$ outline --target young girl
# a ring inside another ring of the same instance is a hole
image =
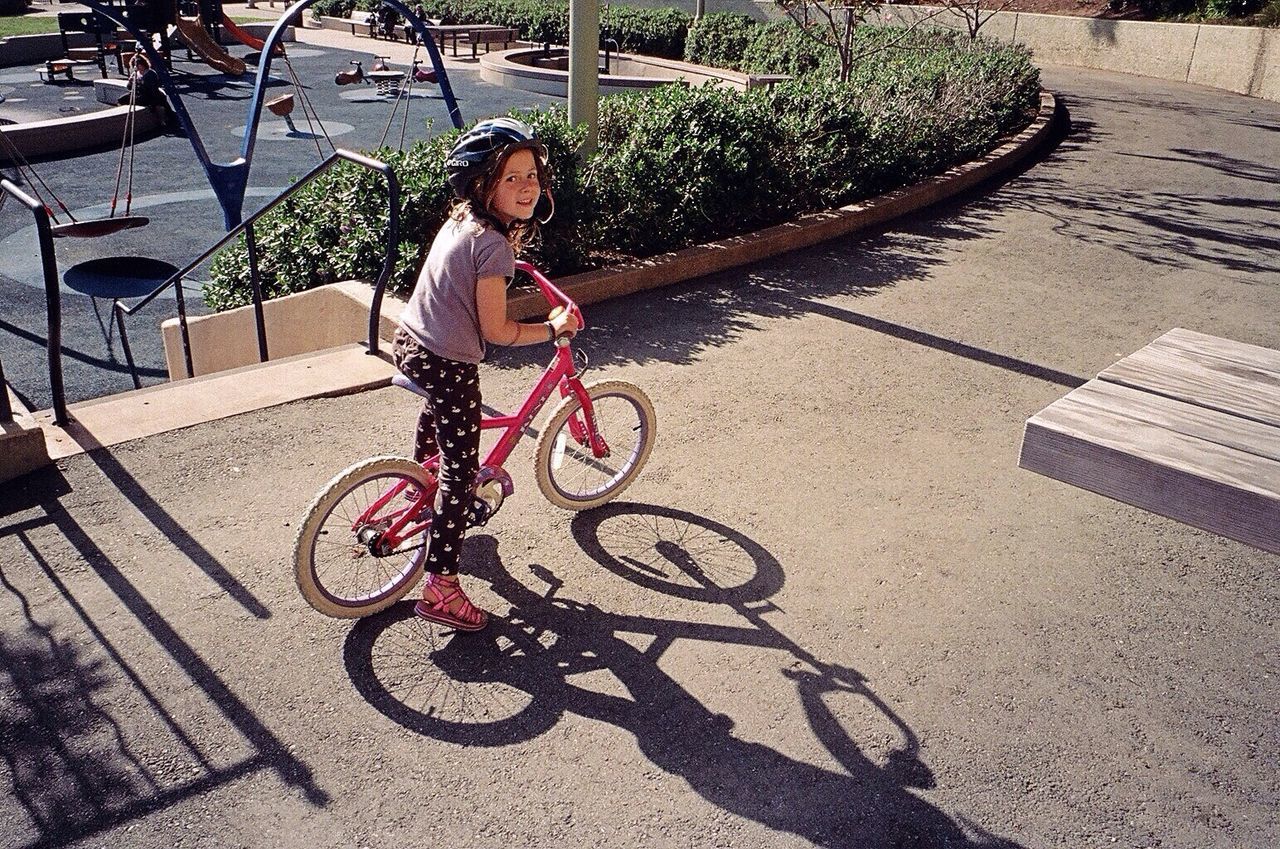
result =
[[[458,560],[478,466],[481,412],[478,364],[484,357],[486,343],[526,346],[576,332],[578,322],[566,312],[545,323],[520,323],[507,319],[505,287],[514,273],[515,254],[535,232],[534,209],[551,184],[546,154],[530,126],[508,117],[481,122],[460,137],[445,163],[449,183],[458,200],[433,242],[395,336],[394,359],[398,368],[429,393],[416,428],[414,456],[419,462],[439,452],[438,491],[426,555],[427,581],[415,611],[423,618],[464,631],[480,630],[487,624],[488,614],[472,604],[458,584]]]

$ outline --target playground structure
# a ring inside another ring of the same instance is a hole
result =
[[[239,158],[227,163],[213,162],[160,54],[148,38],[114,7],[104,5],[94,0],[85,0],[85,5],[94,11],[115,21],[133,36],[139,48],[149,56],[160,78],[160,84],[172,105],[176,119],[186,134],[222,209],[225,225],[229,231],[241,222],[244,198],[273,59],[276,55],[289,21],[296,19],[317,0],[299,0],[287,9],[260,45],[250,44],[259,54],[254,90],[249,102],[248,113]],[[432,39],[427,37],[426,24],[399,0],[382,0],[385,4],[395,9],[418,33],[436,74],[439,88],[452,124],[460,129],[463,122],[439,53]],[[215,44],[214,36],[202,27],[209,42],[194,33],[193,27],[185,23],[177,32],[192,31],[192,45],[197,44],[216,58],[209,45],[214,45],[222,53],[227,52]],[[224,17],[219,0],[207,0],[210,9],[202,8],[198,20],[206,24],[205,14],[220,24]],[[287,52],[281,56],[287,63]],[[295,78],[295,87],[302,90]]]
[[[289,23],[315,1],[301,0],[286,11],[263,40],[246,40],[232,28],[222,26],[257,52],[256,75],[238,156],[227,163],[213,161],[175,83],[175,73],[167,59],[179,38],[206,60],[219,57],[208,45],[215,43],[214,35],[202,27],[206,15],[221,23],[223,16],[220,6],[195,15],[209,41],[198,35],[184,36],[186,25],[170,24],[165,17],[144,18],[131,7],[85,0],[92,26],[102,31],[105,56],[109,54],[107,44],[127,42],[125,54],[140,53],[148,57],[173,114],[172,118],[189,141],[222,212],[227,234],[188,266],[166,278],[130,307],[105,291],[100,297],[111,299],[115,319],[122,329],[124,315],[132,315],[166,290],[173,290],[178,300],[178,317],[185,324],[182,281],[200,262],[235,238],[242,237],[249,243],[251,284],[255,304],[262,304],[253,244],[253,222],[287,195],[314,178],[341,158],[386,173],[381,164],[336,148],[325,134],[335,153],[246,221],[241,216],[263,105],[287,121],[295,103],[311,114],[304,86],[293,70],[282,42]],[[55,423],[65,426],[68,420],[61,370],[58,268],[52,239],[56,235],[96,236],[147,223],[140,215],[109,222],[75,222],[81,226],[59,230],[50,205],[39,198],[33,198],[8,179],[4,181],[3,190],[23,203],[34,214],[49,307],[48,360]],[[396,0],[387,0],[402,16],[420,31],[422,47],[433,67],[429,71],[417,66],[397,73],[419,82],[431,80],[437,84],[452,124],[460,128],[463,122],[439,53],[420,20]],[[270,76],[273,60],[279,56],[289,69],[295,93],[274,97],[266,104],[267,86],[281,84]],[[258,337],[261,361],[268,359],[264,329],[259,322]],[[396,238],[390,238],[384,277],[389,273],[396,248]],[[126,347],[126,355],[137,386],[136,372]],[[122,152],[133,145],[122,143]]]
[[[114,57],[122,74],[127,66],[125,59],[140,51],[149,58],[177,122],[188,139],[222,210],[225,226],[229,229],[241,221],[243,200],[273,59],[289,60],[281,40],[288,25],[317,0],[300,0],[288,8],[265,39],[259,39],[238,26],[225,14],[220,0],[200,0],[183,8],[176,3],[151,4],[130,0],[84,0],[88,13],[63,13],[59,18],[65,57],[49,61],[45,76],[50,81],[57,73],[70,77],[75,68],[92,64],[106,78],[107,59]],[[219,43],[222,30],[257,53],[256,79],[247,115],[240,156],[228,163],[213,162],[174,82],[170,56],[177,39],[208,65],[229,76],[243,76],[249,69],[244,60],[233,56]],[[428,71],[415,64],[408,74],[413,81],[437,83],[452,125],[461,129],[463,122],[435,41],[428,36],[427,24],[398,0],[383,0],[414,31],[433,68]],[[95,40],[92,48],[67,47],[71,33],[89,33]],[[276,97],[273,115],[285,108],[286,100]],[[383,93],[393,90],[388,81],[382,81]],[[291,74],[296,89],[301,92],[301,83]]]

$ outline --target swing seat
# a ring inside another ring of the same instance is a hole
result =
[[[149,218],[145,216],[129,215],[84,220],[52,225],[50,229],[53,237],[80,237],[89,238],[110,235],[125,230],[149,225]]]
[[[295,103],[293,93],[287,93],[272,99],[265,104],[268,110],[273,114],[280,117],[284,117],[290,114],[293,110]]]
[[[414,69],[414,80],[418,82],[427,83],[437,83],[437,75],[434,70],[428,71],[419,67]]]

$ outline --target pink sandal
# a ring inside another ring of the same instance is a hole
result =
[[[415,610],[417,615],[429,621],[463,631],[478,631],[486,627],[488,620],[488,613],[472,604],[456,582],[447,582],[434,583],[430,574],[423,590],[423,598],[416,603]],[[459,598],[463,601],[454,614],[449,611],[449,605]]]

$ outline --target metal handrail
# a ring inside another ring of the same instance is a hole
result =
[[[393,169],[387,163],[344,149],[338,149],[294,184],[228,232],[198,257],[131,306],[116,302],[116,311],[131,316],[172,285],[175,289],[187,377],[193,377],[194,373],[182,280],[197,267],[244,231],[249,254],[250,278],[259,348],[260,363],[268,360],[266,332],[257,262],[256,247],[252,227],[257,220],[271,211],[341,159],[382,174],[388,183],[388,226],[387,249],[382,268],[376,281],[369,326],[368,354],[378,354],[378,319],[385,286],[393,271],[398,253],[399,231],[399,183]]]
[[[14,422],[12,407],[8,397],[8,392],[7,383],[4,375],[2,362],[0,362],[0,424],[8,424]]]
[[[47,319],[47,358],[55,424],[65,427],[69,422],[66,405],[61,356],[61,305],[49,212],[44,204],[28,195],[8,179],[0,178],[0,189],[17,199],[33,212],[42,262],[42,270],[46,293]],[[7,391],[0,385],[0,390],[5,392],[4,406],[8,407]]]

